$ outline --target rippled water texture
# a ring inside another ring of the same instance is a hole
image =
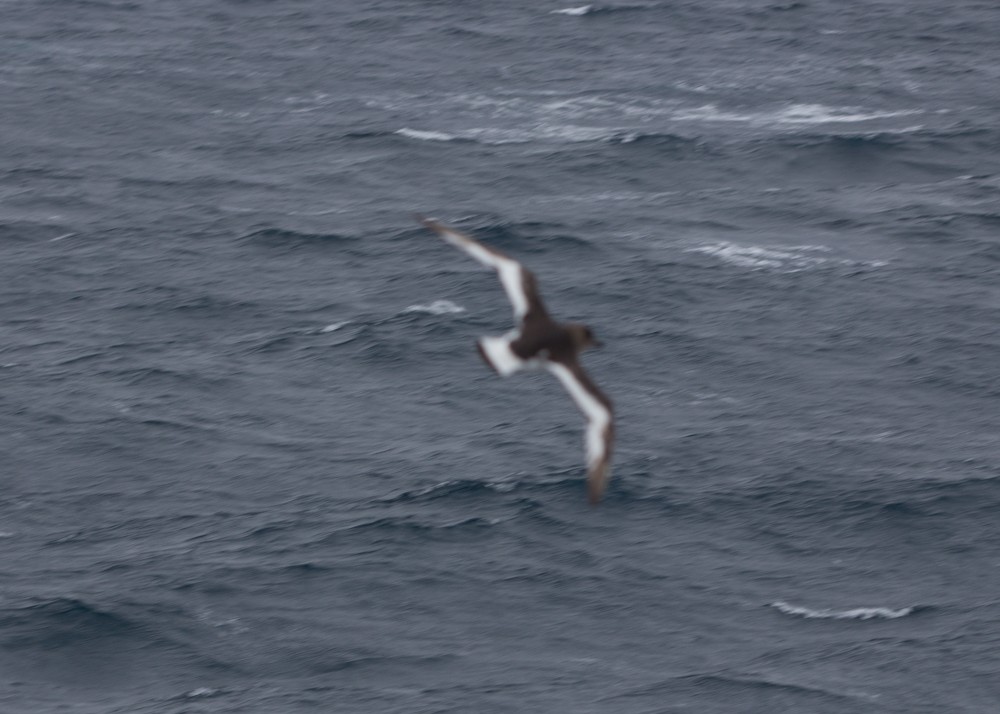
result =
[[[999,526],[1000,166],[1000,11],[991,3],[781,1],[649,2],[416,2],[28,0],[0,7],[0,711],[85,713],[408,712],[989,713],[1000,700]],[[526,262],[557,318],[587,321],[608,346],[585,356],[586,368],[616,402],[619,440],[612,483],[600,508],[585,503],[581,418],[559,384],[543,373],[499,379],[478,361],[473,340],[510,329],[510,311],[495,277],[413,222],[414,211],[435,216]]]

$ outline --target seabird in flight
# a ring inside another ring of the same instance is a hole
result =
[[[553,374],[562,384],[587,420],[585,440],[588,498],[593,505],[600,500],[609,477],[614,438],[613,408],[610,400],[594,383],[580,365],[578,355],[583,349],[600,345],[589,327],[574,323],[558,323],[550,317],[539,295],[535,276],[518,262],[496,250],[485,246],[467,235],[431,219],[416,216],[422,224],[484,265],[497,271],[500,281],[513,307],[515,327],[502,336],[484,337],[477,340],[477,348],[484,361],[501,376],[508,376],[524,368],[543,368]]]

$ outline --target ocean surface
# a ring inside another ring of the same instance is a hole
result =
[[[2,714],[396,713],[993,714],[1000,710],[1000,5],[978,0],[644,0],[460,2],[456,0],[19,0],[0,3],[0,705]],[[526,262],[557,318],[587,321],[607,346],[584,356],[585,367],[616,403],[619,436],[611,485],[599,508],[585,502],[582,417],[556,381],[544,373],[497,378],[477,358],[474,339],[508,331],[512,316],[496,277],[415,223],[412,212],[433,215]]]

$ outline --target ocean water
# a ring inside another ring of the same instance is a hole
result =
[[[0,713],[493,712],[982,714],[1000,711],[1000,22],[995,2],[776,0],[529,2],[249,0],[27,0],[0,4]],[[599,508],[585,501],[581,416],[556,382],[542,373],[499,379],[479,363],[473,340],[510,329],[510,312],[496,278],[416,224],[412,212],[437,216],[526,262],[557,318],[587,321],[607,344],[584,364],[616,404],[619,437],[612,482]]]

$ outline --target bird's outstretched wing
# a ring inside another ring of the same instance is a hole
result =
[[[593,382],[576,361],[568,362],[550,360],[545,362],[545,368],[557,377],[586,418],[585,449],[588,472],[587,482],[590,504],[595,504],[600,501],[610,475],[610,461],[613,449],[614,437],[613,409],[610,400]]]
[[[485,246],[467,235],[434,220],[418,215],[415,217],[425,226],[439,235],[447,242],[463,251],[485,266],[493,268],[497,271],[501,283],[513,308],[515,319],[520,321],[530,312],[538,310],[545,311],[538,292],[534,275],[515,260],[496,250]]]

